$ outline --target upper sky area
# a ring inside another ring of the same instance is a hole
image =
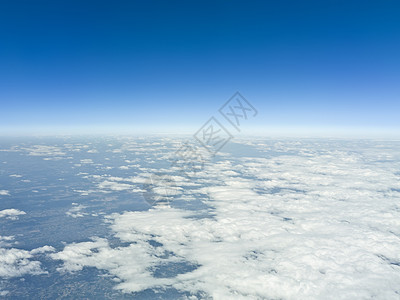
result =
[[[0,134],[54,132],[107,132],[111,130],[127,132],[194,132],[210,117],[217,114],[218,109],[235,91],[240,91],[259,112],[256,118],[247,124],[247,133],[255,132],[268,134],[272,132],[305,133],[317,132],[323,135],[330,133],[400,133],[400,3],[396,1],[184,1],[25,1],[0,1]]]

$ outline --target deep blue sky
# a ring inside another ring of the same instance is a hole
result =
[[[290,131],[324,130],[357,131],[383,130],[400,132],[400,3],[396,1],[139,1],[25,1],[0,1],[0,133],[43,131],[100,131],[106,128],[137,131],[193,131],[202,125],[236,91],[240,91],[259,111],[257,118],[248,123],[248,133],[255,128],[260,132],[283,129]]]

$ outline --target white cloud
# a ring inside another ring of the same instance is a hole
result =
[[[130,283],[130,291],[139,291],[151,286],[154,279],[148,267],[154,265],[160,260],[156,257],[164,254],[162,250],[152,250],[150,245],[146,242],[138,241],[138,243],[133,243],[126,247],[111,248],[106,239],[95,238],[91,241],[71,244],[66,246],[63,251],[57,253],[49,254],[52,259],[65,261],[63,265],[58,271],[64,271],[73,272],[82,270],[82,268],[87,266],[96,267],[100,269],[107,269],[111,275],[121,279],[131,279],[134,275],[135,281]],[[158,284],[170,284],[174,280],[163,279],[159,279]],[[153,256],[147,253],[152,252]],[[120,283],[123,285],[126,283]]]
[[[87,207],[85,206],[80,204],[74,203],[72,203],[73,207],[66,212],[67,215],[72,217],[74,218],[83,217],[87,215],[89,214],[87,213],[82,211]]]
[[[145,178],[142,178],[138,181],[136,177],[130,177],[126,178],[106,175],[87,175],[82,178],[91,179],[95,185],[93,189],[85,190],[74,190],[77,192],[81,193],[81,195],[87,195],[94,192],[109,193],[113,191],[123,191],[140,192],[144,192],[137,183],[141,182],[145,182]]]
[[[0,236],[0,247],[7,247],[11,246],[13,241],[15,237],[13,236]]]
[[[95,149],[90,149],[92,150],[88,150],[87,153],[97,153],[99,152]]]
[[[54,248],[49,246],[45,246],[40,248],[34,249],[30,251],[20,249],[12,248],[10,249],[0,248],[0,277],[7,278],[15,277],[19,277],[27,274],[36,275],[48,273],[42,269],[40,261],[32,260],[32,259],[35,254],[42,253],[50,251],[54,251]]]
[[[98,184],[98,187],[101,189],[106,189],[116,191],[130,190],[134,190],[134,186],[130,184],[125,183],[121,183],[113,181],[109,181],[107,180]]]
[[[0,211],[0,218],[2,218],[4,217],[8,219],[14,220],[18,219],[18,216],[27,214],[23,211],[21,211],[17,209],[5,209]]]
[[[33,156],[63,156],[67,154],[59,147],[44,145],[34,145],[34,146],[26,148],[22,148],[20,149],[28,151],[28,155]]]
[[[83,164],[92,164],[93,162],[93,160],[91,159],[84,159],[80,160],[80,163]]]
[[[97,193],[100,192],[104,193],[108,193],[107,191],[91,190],[74,190],[74,192],[78,193],[82,196],[87,196],[93,193]]]
[[[4,190],[0,190],[0,196],[6,196],[10,195],[9,192],[10,191]]]
[[[269,142],[253,141],[255,145],[269,157],[244,157],[237,160],[221,161],[209,165],[192,180],[196,183],[183,190],[183,196],[207,195],[211,214],[206,218],[197,217],[196,212],[166,207],[111,215],[106,218],[115,236],[130,245],[112,248],[106,239],[95,238],[91,241],[66,245],[64,250],[49,256],[63,261],[62,271],[78,271],[87,266],[105,270],[120,280],[116,287],[128,292],[167,286],[192,293],[203,292],[216,299],[398,299],[400,283],[400,202],[398,174],[400,159],[396,145],[385,149],[359,145],[343,144],[332,142]],[[174,262],[186,262],[199,266],[193,270],[167,278],[155,277],[152,271],[159,266]],[[107,178],[104,188],[119,190],[128,189],[127,179]],[[133,177],[130,182],[147,182],[145,176]],[[189,182],[182,178],[176,178],[181,187]],[[159,246],[153,246],[149,241],[156,241]]]
[[[51,246],[46,245],[32,250],[29,252],[32,254],[39,254],[49,252],[54,252],[55,250],[55,248]]]

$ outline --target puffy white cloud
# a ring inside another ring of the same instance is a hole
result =
[[[117,191],[131,190],[134,191],[135,189],[135,187],[133,185],[125,183],[118,182],[106,180],[98,184],[99,189],[103,189]]]
[[[18,219],[18,216],[27,214],[23,211],[21,211],[17,209],[5,209],[0,211],[0,218],[2,218],[4,217],[8,219],[14,220]]]
[[[15,237],[13,236],[0,236],[0,247],[8,247],[12,245],[12,241],[13,241]]]
[[[87,213],[82,211],[87,207],[85,206],[80,204],[74,203],[72,203],[73,207],[66,212],[67,215],[72,217],[74,218],[83,217],[87,215],[89,214]]]
[[[82,195],[87,195],[91,193],[101,192],[102,193],[109,193],[115,191],[124,191],[139,192],[143,192],[138,183],[146,182],[146,178],[136,177],[130,177],[126,178],[106,175],[87,175],[82,173],[79,175],[86,175],[82,178],[91,179],[94,185],[92,189],[86,190],[74,190]]]
[[[16,178],[21,178],[22,176],[23,175],[13,174],[11,175],[9,175],[9,177]]]
[[[59,147],[47,145],[33,145],[35,146],[24,148],[20,148],[23,150],[28,151],[28,155],[33,156],[63,156],[67,154]]]
[[[113,275],[120,279],[136,277],[135,282],[131,282],[130,291],[139,291],[146,288],[153,280],[151,272],[148,267],[152,265],[158,260],[156,256],[147,255],[150,250],[155,255],[162,255],[163,251],[152,251],[150,245],[144,242],[133,243],[126,247],[111,248],[105,239],[96,238],[91,241],[67,245],[62,252],[50,254],[53,259],[64,261],[64,265],[58,270],[72,272],[82,270],[83,267],[91,266],[101,269],[106,269]],[[162,280],[161,284],[168,284],[172,280]]]
[[[49,246],[45,246],[40,248],[34,249],[30,251],[14,248],[8,249],[0,248],[0,277],[6,278],[15,277],[19,277],[27,274],[36,275],[48,273],[42,269],[40,261],[32,260],[35,254],[42,253],[50,251],[54,251],[54,248]]]
[[[207,217],[200,217],[198,212],[168,207],[158,207],[147,211],[127,212],[106,217],[115,236],[130,245],[112,248],[106,239],[95,238],[90,241],[66,245],[63,251],[50,254],[53,259],[63,260],[62,271],[78,271],[87,266],[105,270],[120,280],[116,287],[128,292],[168,286],[193,293],[204,292],[215,299],[352,299],[356,298],[397,299],[400,292],[400,230],[399,181],[400,157],[399,146],[378,147],[380,143],[366,144],[343,143],[333,141],[273,142],[253,141],[252,145],[265,153],[265,157],[243,157],[236,160],[220,160],[213,164],[209,164],[191,180],[177,177],[176,181],[182,189],[182,197],[206,195],[210,213]],[[154,275],[155,268],[178,262],[187,263],[198,267],[169,277],[158,277]],[[146,175],[128,179],[107,177],[104,188],[123,190],[135,182],[146,183]]]
[[[38,248],[36,248],[30,251],[30,254],[34,254],[32,255],[39,254],[49,252],[54,252],[55,250],[55,248],[51,246],[46,245]]]
[[[82,164],[92,164],[93,162],[93,160],[91,159],[81,159],[80,162]]]
[[[9,191],[7,190],[0,190],[0,196],[6,196],[10,195]]]

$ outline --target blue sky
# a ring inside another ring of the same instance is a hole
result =
[[[395,1],[25,1],[1,1],[0,8],[0,134],[52,132],[56,133],[121,131],[125,132],[195,132],[235,91],[240,91],[259,111],[258,117],[246,124],[248,132],[269,133],[286,132],[307,134],[312,132],[361,133],[398,133],[400,128],[400,4]]]

